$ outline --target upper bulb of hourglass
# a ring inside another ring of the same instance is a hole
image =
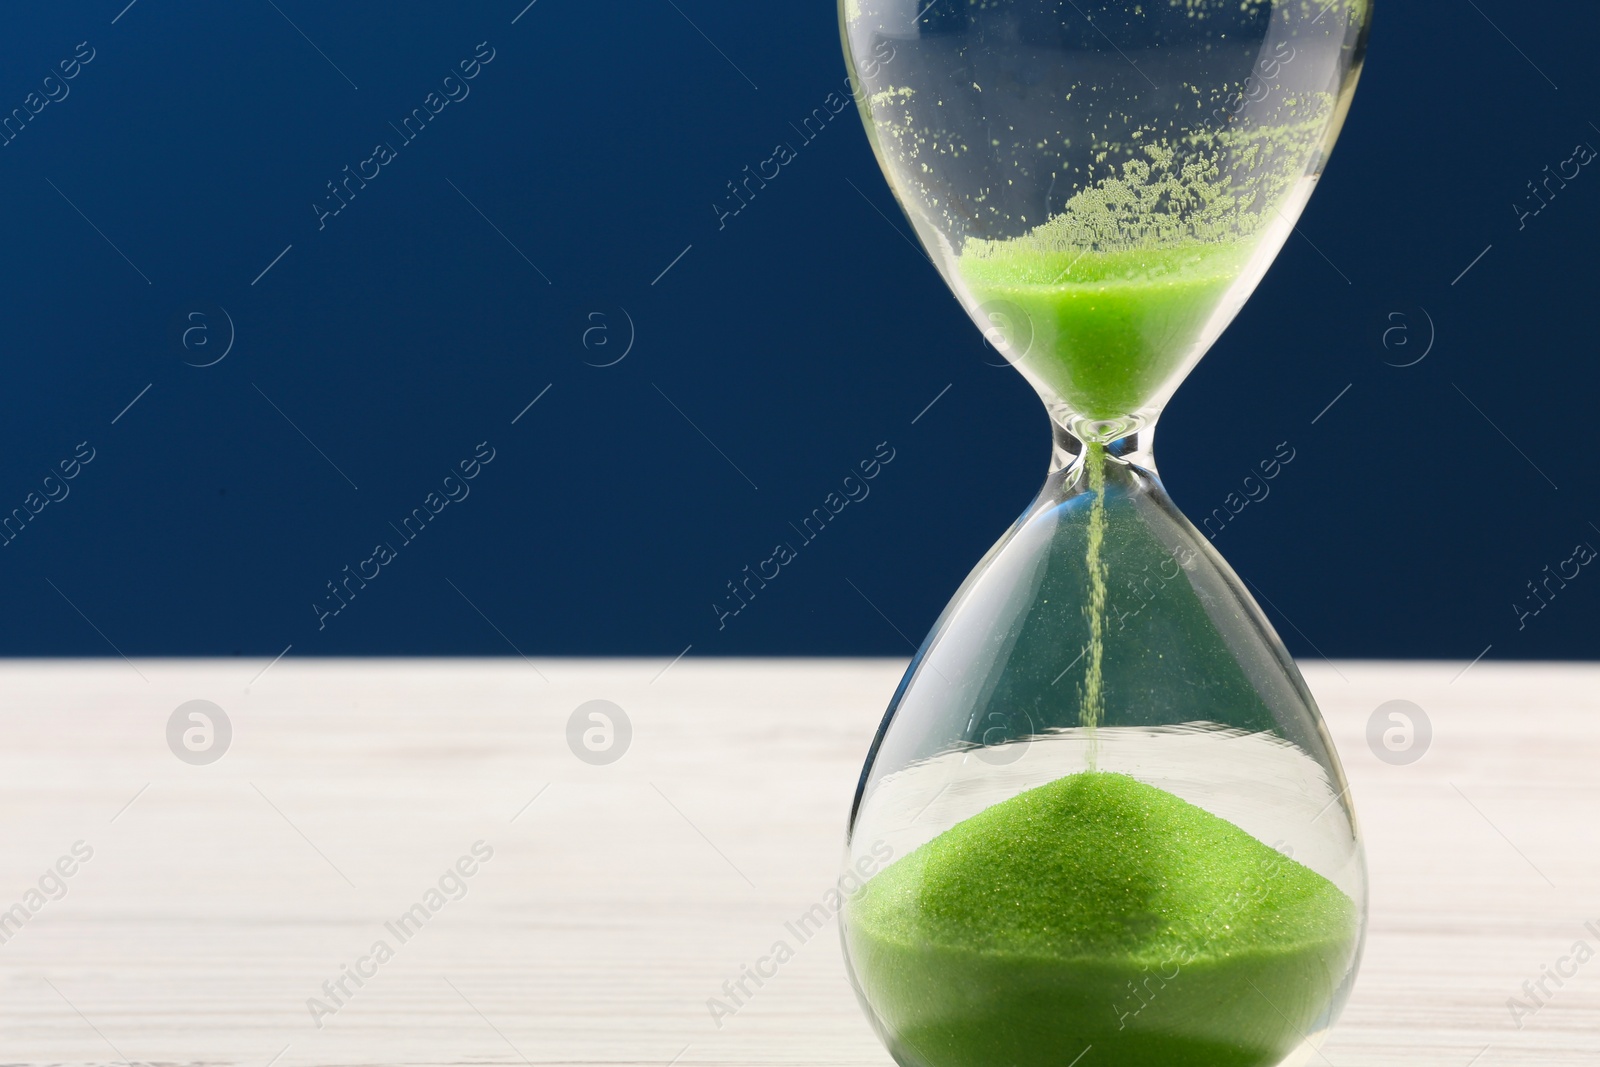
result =
[[[1345,113],[1365,45],[1369,0],[842,0],[843,32],[863,114],[882,168],[936,264],[985,335],[1030,380],[1063,425],[1069,415],[1148,422],[1237,312],[1270,264],[1305,203]]]

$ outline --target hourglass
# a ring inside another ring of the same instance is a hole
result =
[[[1365,862],[1342,771],[1313,699],[1282,643],[1236,575],[1165,494],[1151,455],[1152,430],[1167,399],[1256,287],[1307,201],[1346,113],[1366,45],[1370,0],[841,0],[842,39],[876,158],[930,256],[987,338],[1042,396],[1054,429],[1053,460],[1045,488],[961,586],[910,664],[869,752],[850,817],[846,869],[861,886],[843,907],[841,929],[852,981],[875,1029],[904,1067],[1269,1066],[1308,1058],[1344,1004],[1358,964],[1365,928]]]

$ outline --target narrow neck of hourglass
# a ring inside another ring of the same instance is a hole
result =
[[[1053,447],[1050,473],[1053,474],[1082,464],[1088,440],[1104,445],[1107,457],[1157,475],[1153,450],[1155,418],[1131,417],[1115,420],[1091,420],[1080,417],[1072,417],[1066,420],[1052,416]]]

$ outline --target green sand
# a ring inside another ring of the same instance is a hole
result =
[[[1031,238],[1008,241],[968,241],[958,262],[959,274],[979,303],[1009,302],[1027,317],[1009,338],[1023,363],[1076,411],[1093,419],[1132,415],[1150,401],[1188,357],[1226,291],[1242,271],[1252,241],[1195,241],[1109,252],[1087,252],[1070,248],[1054,250]]]
[[[1221,819],[1162,790],[1120,774],[1088,772],[1068,776],[985,809],[885,868],[847,905],[845,930],[854,972],[900,1064],[932,1067],[1065,1067],[1092,1044],[1094,1062],[1122,1067],[1259,1067],[1278,1063],[1322,1015],[1351,963],[1358,933],[1355,904],[1329,881]]]
[[[1090,631],[1086,649],[1088,660],[1083,681],[1079,687],[1080,707],[1079,722],[1088,734],[1087,764],[1090,771],[1097,770],[1098,747],[1096,731],[1104,715],[1104,635],[1108,569],[1102,557],[1106,524],[1105,489],[1105,448],[1100,442],[1091,441],[1085,444],[1084,461],[1090,490],[1093,494],[1086,540],[1085,565],[1089,580],[1089,595],[1082,609]]]

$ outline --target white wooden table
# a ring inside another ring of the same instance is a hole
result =
[[[847,807],[865,749],[904,664],[891,661],[694,661],[471,661],[300,662],[288,658],[255,679],[263,662],[98,661],[0,664],[0,910],[21,904],[28,920],[0,926],[0,1064],[240,1064],[246,1067],[405,1064],[889,1064],[847,988],[835,935],[814,937],[733,1017],[713,1023],[707,1004],[834,880]],[[1584,964],[1519,1030],[1506,1004],[1581,939],[1600,952],[1600,859],[1600,666],[1477,664],[1453,682],[1463,663],[1306,665],[1345,762],[1369,848],[1372,912],[1366,958],[1353,999],[1324,1051],[1326,1065],[1482,1066],[1600,1064],[1600,959]],[[1422,706],[1434,724],[1431,750],[1408,767],[1383,764],[1366,748],[1366,719],[1379,704],[1400,697]],[[616,763],[592,767],[568,750],[566,720],[581,702],[614,700],[632,720],[632,744]],[[193,767],[169,751],[165,730],[175,707],[200,698],[224,708],[234,735],[219,762]],[[404,940],[387,928],[479,842],[492,853]],[[331,999],[345,965],[368,976]],[[380,963],[368,951],[381,938],[394,954]],[[308,998],[334,1010],[314,1020]]]

